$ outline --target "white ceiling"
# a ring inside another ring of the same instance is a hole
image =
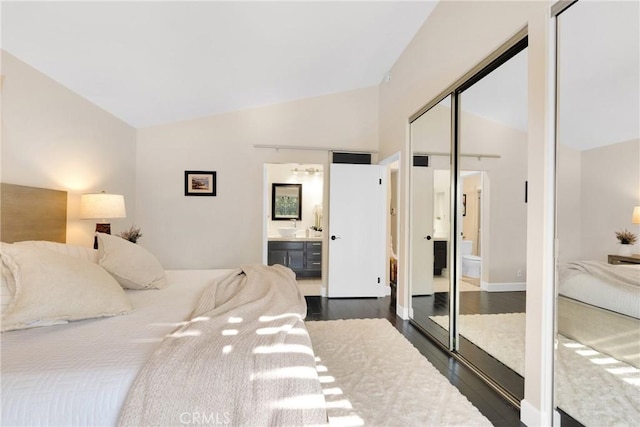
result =
[[[57,81],[135,127],[142,127],[236,110],[378,85],[435,6],[436,1],[278,2],[217,2],[10,2],[2,1],[2,48]]]

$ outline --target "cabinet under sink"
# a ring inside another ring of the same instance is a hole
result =
[[[322,241],[277,240],[279,241],[268,241],[268,265],[280,264],[289,267],[295,272],[297,277],[321,277],[322,247]]]

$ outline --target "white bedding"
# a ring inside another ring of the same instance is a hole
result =
[[[126,291],[136,309],[129,315],[79,321],[62,325],[9,332],[1,334],[2,417],[1,426],[28,425],[91,426],[115,425],[128,391],[138,372],[166,335],[189,317],[204,287],[215,278],[232,270],[168,270],[166,274],[168,286],[160,290]]]
[[[617,270],[626,273],[630,273],[633,278],[637,277],[637,283],[629,286],[623,286],[608,281],[595,275],[581,272],[563,276],[561,270],[561,279],[559,285],[559,294],[588,304],[640,319],[640,265],[617,265],[613,266],[609,266],[613,271]],[[637,272],[637,275],[632,273]]]

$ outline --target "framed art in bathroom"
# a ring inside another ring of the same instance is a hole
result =
[[[272,183],[272,220],[301,220],[302,206],[302,184]]]
[[[216,196],[216,171],[185,171],[185,196]]]

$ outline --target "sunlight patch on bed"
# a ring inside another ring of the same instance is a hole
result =
[[[624,381],[634,386],[640,387],[640,378],[623,378],[623,382]]]
[[[342,395],[343,393],[342,389],[341,389],[338,387],[334,387],[332,388],[327,388],[323,389],[323,394],[326,396],[331,396]]]
[[[317,372],[327,372],[328,370],[328,368],[326,366],[322,365],[317,365],[316,368]]]
[[[262,322],[271,322],[271,321],[284,319],[291,318],[302,320],[302,316],[300,314],[296,313],[286,313],[282,314],[273,316],[264,315],[259,317],[259,321]]]
[[[199,330],[187,330],[185,331],[178,331],[173,333],[169,335],[169,337],[178,338],[199,336],[203,333]]]
[[[590,349],[588,350],[577,350],[576,353],[582,356],[588,357],[589,356],[597,356],[601,355],[600,353],[594,350]]]
[[[317,372],[313,368],[305,366],[292,366],[294,367],[289,367],[273,369],[267,372],[253,373],[250,380],[273,379],[292,378],[309,379],[313,379],[317,378]]]
[[[582,344],[575,342],[570,342],[572,343],[567,343],[563,344],[565,347],[570,348],[584,348],[586,347]]]
[[[323,375],[318,377],[320,383],[323,384],[331,383],[335,382],[335,378],[333,376],[327,375]]]
[[[228,322],[234,324],[240,323],[244,320],[240,317],[235,317],[231,316],[233,317],[229,317]]]
[[[591,362],[596,364],[599,365],[605,365],[619,363],[619,361],[613,358],[609,357],[604,357],[606,358],[594,358],[590,359]]]
[[[238,335],[239,331],[236,329],[226,329],[221,332],[223,336],[233,336]]]
[[[306,394],[308,395],[303,395],[285,398],[272,403],[271,408],[286,409],[302,409],[325,408],[325,401],[323,396],[319,394]]]
[[[211,320],[210,319],[210,317],[204,316],[198,316],[200,317],[196,317],[192,319],[191,318],[191,323],[207,321]]]
[[[222,350],[223,355],[224,354],[228,354],[233,350],[233,346],[231,345],[225,345]]]
[[[636,374],[640,373],[640,369],[630,366],[624,366],[626,367],[621,367],[605,369],[609,372],[616,375],[635,374]]]
[[[286,353],[299,353],[313,355],[313,350],[309,347],[305,345],[295,344],[277,344],[270,346],[262,346],[256,347],[253,351],[254,354],[263,354]]]

